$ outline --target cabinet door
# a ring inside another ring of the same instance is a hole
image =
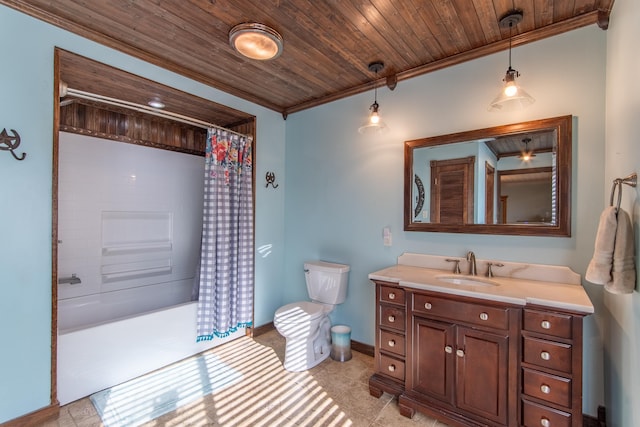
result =
[[[411,390],[424,394],[453,405],[454,356],[455,334],[455,326],[448,323],[434,321],[418,317],[413,317],[413,329],[414,333],[412,347],[414,361],[411,374]]]
[[[508,352],[508,336],[499,334],[481,331],[458,326],[456,354],[456,405],[460,408],[488,419],[506,425],[508,412],[508,369],[509,365]]]

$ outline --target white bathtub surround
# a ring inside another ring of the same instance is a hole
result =
[[[60,300],[58,304],[58,333],[63,334],[77,330],[87,328],[114,321],[121,321],[138,315],[187,303],[191,301],[192,280],[185,280],[177,282],[170,282],[127,289]]]
[[[58,285],[58,400],[64,404],[180,360],[244,334],[244,328],[226,338],[196,344],[196,303],[190,303],[193,281],[198,262],[202,222],[204,158],[198,156],[60,132],[58,232],[58,277],[70,277],[75,273],[82,282]]]
[[[197,303],[193,302],[111,322],[95,325],[91,327],[60,332],[58,336],[58,356],[57,360],[58,380],[58,399],[62,405],[160,368],[244,335],[246,330],[241,329],[225,338],[197,343],[195,327]]]
[[[398,264],[370,274],[370,279],[387,281],[397,283],[401,286],[447,293],[454,295],[466,296],[520,305],[539,304],[548,307],[588,313],[594,313],[593,306],[580,281],[580,276],[567,267],[547,265],[508,262],[498,261],[505,266],[494,269],[496,276],[490,279],[483,277],[488,262],[499,262],[495,260],[476,260],[478,272],[478,276],[471,276],[464,274],[454,275],[452,263],[447,261],[453,257],[406,253],[398,257]],[[460,267],[463,273],[467,271],[466,260],[461,258]],[[456,278],[460,279],[457,285],[450,282]]]
[[[81,280],[80,284],[63,284],[58,286],[59,300],[157,284],[173,282],[178,286],[183,281],[193,279],[197,267],[202,223],[202,198],[204,159],[199,156],[146,147],[75,134],[60,132],[60,143],[58,214],[58,277],[70,277],[75,273]]]

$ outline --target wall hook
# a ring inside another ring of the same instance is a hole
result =
[[[271,184],[274,189],[278,187],[280,185],[278,184],[274,184],[275,180],[275,173],[273,172],[267,172],[266,175],[266,183],[265,187],[267,187]]]
[[[16,130],[10,129],[14,136],[11,136],[7,133],[6,128],[3,128],[2,132],[0,132],[0,150],[6,151],[10,151],[14,158],[20,161],[25,159],[26,153],[23,152],[21,157],[18,157],[14,151],[19,146],[21,141],[20,136]]]

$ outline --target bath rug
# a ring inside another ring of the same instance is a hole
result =
[[[230,367],[213,354],[204,354],[194,358],[190,358],[124,383],[96,393],[90,396],[91,400],[102,420],[105,427],[137,426],[157,418],[180,407],[212,393],[221,390],[234,384],[241,380],[242,373]]]

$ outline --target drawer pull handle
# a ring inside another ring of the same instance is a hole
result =
[[[541,384],[540,390],[545,394],[549,394],[551,393],[551,389],[549,385],[543,384],[542,386]]]
[[[432,304],[428,302],[424,304],[425,309],[430,310],[432,309]]]
[[[460,349],[459,348],[456,352],[456,355],[459,357],[464,357],[464,351]]]
[[[391,292],[388,294],[388,298],[391,300],[394,300],[396,297],[395,293]]]
[[[445,345],[445,352],[451,354],[453,351],[452,347],[447,345],[446,347]]]
[[[481,314],[480,312],[479,318],[484,321],[488,320],[489,316],[486,312],[482,312]]]
[[[551,322],[547,321],[549,320],[545,320],[541,322],[541,326],[543,329],[547,329],[547,330],[551,328]]]
[[[391,347],[395,347],[396,343],[395,340],[389,340],[388,342],[388,346]]]
[[[549,352],[546,351],[542,351],[540,355],[541,359],[542,359],[546,361],[550,360],[551,356]]]
[[[392,364],[388,366],[388,371],[393,372],[397,369],[396,368],[395,365]]]
[[[395,316],[391,315],[388,317],[388,321],[392,323],[395,322]]]
[[[551,427],[551,424],[550,420],[544,417],[542,419],[541,417],[540,423],[542,427]]]

